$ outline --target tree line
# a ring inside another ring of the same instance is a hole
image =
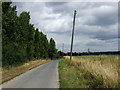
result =
[[[58,57],[58,55],[54,39],[52,37],[49,42],[47,36],[41,32],[40,32],[38,28],[35,28],[33,24],[30,24],[30,13],[28,12],[22,12],[19,16],[17,15],[16,6],[10,6],[12,2],[3,2],[2,5],[2,62],[3,66],[13,65],[16,64],[25,62],[36,59],[40,59],[44,58],[49,59],[47,58],[53,59],[57,57]]]
[[[103,52],[74,52],[73,51],[72,56],[76,56],[87,55],[120,55],[120,51],[107,51]],[[65,53],[61,51],[57,52],[61,55],[59,56],[70,56],[70,52]]]

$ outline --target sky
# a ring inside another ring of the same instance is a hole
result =
[[[45,34],[47,35],[48,39],[52,38],[54,39],[56,43],[56,47],[58,50],[62,50],[63,42],[64,44],[64,52],[68,52],[70,51],[71,37],[72,36],[73,18],[74,10],[78,11],[77,12],[76,16],[75,33],[73,47],[73,51],[76,52],[87,52],[88,48],[89,48],[91,52],[104,51],[117,51],[118,49],[118,3],[116,2],[14,2],[13,1],[12,6],[16,5],[17,7],[17,13],[19,16],[21,12],[25,11],[30,12],[31,19],[30,22],[32,24],[41,31]]]

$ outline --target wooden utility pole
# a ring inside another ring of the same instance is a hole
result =
[[[71,64],[72,57],[72,53],[73,45],[74,33],[75,21],[76,14],[76,10],[75,9],[74,14],[73,25],[72,36],[71,43],[70,56],[70,62]]]

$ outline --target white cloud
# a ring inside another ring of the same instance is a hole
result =
[[[31,2],[25,2],[21,3],[17,2],[19,3],[13,3],[13,5],[17,5],[17,10],[19,15],[22,11],[30,11],[31,19],[31,21],[30,22],[35,25],[35,27],[40,29],[40,31],[44,32],[50,40],[51,37],[55,39],[57,46],[57,47],[60,51],[64,42],[66,51],[69,51],[71,39],[72,24],[73,18],[73,12],[76,8],[77,12],[75,29],[74,48],[74,51],[86,51],[88,47],[89,48],[90,48],[94,51],[114,50],[117,50],[118,42],[117,44],[118,28],[117,30],[118,24],[117,20],[118,18],[118,10],[117,3],[105,3],[107,2],[96,3],[92,2],[88,3],[76,2],[77,3],[70,2],[66,3],[60,2],[46,2],[48,3],[42,2],[35,2],[29,3]]]

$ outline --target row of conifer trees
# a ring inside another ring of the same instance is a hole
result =
[[[55,41],[51,38],[49,42],[46,36],[46,35],[39,31],[37,27],[36,29],[33,24],[30,24],[30,16],[29,12],[22,12],[19,16],[17,15],[16,6],[10,6],[11,4],[11,2],[6,2],[2,3],[2,62],[3,66],[13,65],[16,64],[25,62],[31,60],[35,59],[48,58],[52,59],[56,57],[57,57],[57,48],[56,50],[55,46],[56,48]]]

